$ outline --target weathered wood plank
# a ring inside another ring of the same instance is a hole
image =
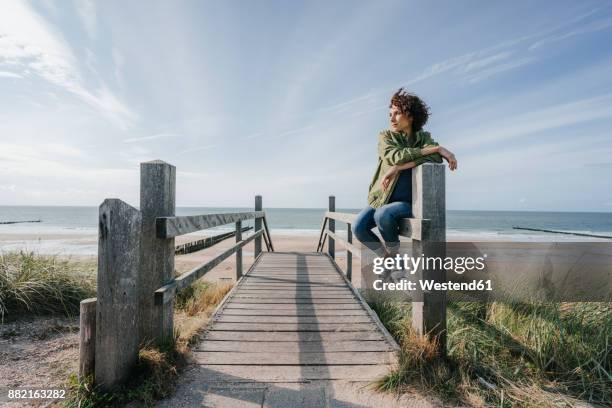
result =
[[[96,331],[96,298],[88,298],[80,302],[80,322],[79,345],[79,379],[84,380],[89,377],[93,378],[95,371],[95,353]]]
[[[325,214],[326,217],[345,223],[349,224],[353,224],[358,214],[346,213],[337,212],[331,211],[327,211]]]
[[[378,351],[393,351],[385,341],[323,341],[301,342],[252,342],[230,341],[212,341],[210,340],[202,343],[193,350],[198,351],[202,351],[259,352],[263,353],[276,352],[283,352],[287,353],[296,352],[336,352],[340,351],[345,352]]]
[[[347,251],[346,258],[346,276],[348,281],[351,282],[352,280],[352,263],[353,251]],[[347,228],[347,243],[353,247],[353,242],[352,225],[348,223]],[[354,254],[358,257],[362,254],[358,251]]]
[[[150,341],[162,342],[173,337],[173,311],[171,303],[164,303],[156,305],[152,295],[155,290],[171,281],[174,277],[174,267],[175,243],[173,238],[167,239],[159,238],[156,234],[156,217],[173,217],[175,213],[176,179],[176,167],[159,160],[149,162],[141,163],[140,174],[140,209],[142,216],[140,259],[140,269],[138,281],[139,343]]]
[[[301,352],[288,353],[284,352],[261,353],[223,352],[207,352],[193,351],[194,360],[199,364],[244,365],[299,365],[303,366],[316,365],[355,365],[378,364],[388,364],[392,362],[395,356],[393,352],[362,352],[358,353],[350,352],[332,352],[328,353],[314,352],[309,353]]]
[[[445,166],[441,164],[434,164],[428,163],[414,169],[412,173],[413,193],[412,207],[415,218],[429,219],[430,223],[421,240],[413,241],[413,253],[422,254],[426,257],[445,257],[446,225],[445,194]],[[446,293],[442,291],[433,291],[426,293],[422,293],[421,301],[412,302],[412,325],[416,332],[426,334],[433,337],[437,337],[439,350],[444,354],[446,350]],[[446,282],[445,269],[431,269],[425,271],[421,269],[416,272],[416,276],[421,279],[433,280],[437,282]]]
[[[335,244],[334,240],[332,236],[328,234],[328,252],[329,256],[333,259],[335,258]],[[335,196],[329,196],[329,201],[328,212],[335,212]],[[335,221],[332,217],[328,221],[328,230],[334,233],[335,231]]]
[[[279,290],[286,291],[294,291],[329,292],[350,292],[350,290],[343,286],[339,285],[334,285],[330,287],[326,286],[316,285],[262,285],[248,284],[244,284],[240,286],[242,291],[261,291],[275,293]]]
[[[344,324],[355,323],[371,323],[371,319],[367,315],[351,316],[344,316],[340,315],[332,316],[277,316],[245,315],[233,315],[224,313],[215,321],[230,323],[228,322],[249,323],[290,323],[295,324],[299,323],[303,324],[332,323]]]
[[[227,308],[223,311],[222,316],[230,316],[234,315],[239,316],[270,316],[293,317],[329,317],[338,316],[342,317],[349,316],[356,316],[369,317],[362,309],[324,309],[312,310],[286,309],[282,310],[252,309]]]
[[[242,247],[236,249],[236,257],[235,261],[236,265],[236,274],[235,278],[236,282],[242,277],[243,273],[242,251]],[[235,231],[236,239],[236,243],[242,242],[242,225],[240,220],[235,223],[236,227],[236,233]]]
[[[346,287],[342,280],[314,281],[309,281],[305,280],[301,281],[286,279],[264,279],[266,278],[252,279],[247,278],[242,281],[245,284],[253,287],[258,286],[271,286],[279,288],[286,287],[324,287],[337,288]]]
[[[354,323],[348,324],[322,323],[318,324],[300,323],[232,323],[216,322],[211,329],[213,331],[278,331],[299,332],[303,331],[310,332],[348,332],[371,331],[377,331],[377,327],[373,324],[369,323]]]
[[[291,303],[281,304],[264,304],[244,303],[233,301],[229,301],[226,307],[228,309],[242,309],[257,310],[261,309],[266,310],[288,310],[286,311],[295,310],[305,311],[314,310],[332,310],[336,311],[353,310],[364,310],[359,304],[352,302],[341,304],[314,304],[310,303],[300,304]]]
[[[100,205],[99,212],[98,260],[96,317],[95,360],[95,382],[102,390],[110,390],[127,379],[131,369],[137,360],[139,343],[137,334],[138,292],[137,283],[139,272],[139,253],[141,233],[141,215],[139,211],[118,199],[107,199]]]
[[[279,304],[310,304],[314,305],[323,304],[351,304],[356,300],[352,299],[343,300],[345,299],[315,299],[311,300],[305,299],[273,299],[245,298],[235,299],[244,304],[266,304],[270,305]]]
[[[277,294],[273,295],[273,299],[311,299],[315,300],[324,299],[354,299],[353,295],[349,293],[341,294],[329,294],[324,293],[322,294],[305,292],[307,293],[287,293],[283,291],[279,291]],[[270,299],[272,295],[264,293],[265,294],[257,293],[248,293],[240,291],[234,295],[233,299],[239,300],[242,299]]]
[[[254,255],[256,259],[261,253],[262,251],[262,246],[261,235],[255,240],[254,247]],[[263,210],[262,201],[262,196],[258,194],[255,198],[255,211],[263,213],[262,208]],[[255,218],[254,227],[256,232],[262,231],[262,218]]]
[[[267,222],[265,215],[264,215],[263,219],[262,217],[265,232],[265,236],[267,237],[269,248],[268,250],[270,251],[274,251],[274,249],[271,236],[269,230]]]
[[[327,295],[331,296],[340,295],[349,295],[353,296],[351,290],[338,288],[334,290],[323,288],[309,289],[311,288],[304,288],[300,289],[290,288],[263,289],[241,288],[240,293],[242,295],[248,294],[252,295],[269,296],[276,295],[280,293],[287,295],[306,295],[310,294],[319,295]]]
[[[268,366],[264,365],[260,366],[248,365],[250,366],[232,365],[201,365],[204,375],[217,381],[226,381],[234,383],[238,381],[250,382],[255,381],[264,383],[267,382],[274,382],[328,380],[346,380],[370,382],[375,380],[388,373],[389,367],[382,365],[333,365],[324,367],[318,366]]]
[[[158,238],[166,239],[219,226],[251,219],[259,219],[264,216],[264,211],[255,211],[251,212],[229,213],[208,214],[188,216],[158,216],[156,222],[156,234]]]
[[[259,277],[261,280],[258,282],[278,282],[290,284],[295,284],[299,285],[301,284],[330,285],[336,285],[342,282],[341,278],[329,278],[319,279],[313,280],[315,279],[297,278],[277,278],[271,277],[267,278],[263,277]]]
[[[325,233],[331,238],[338,242],[346,248],[351,253],[359,257],[360,257],[360,248],[359,248],[351,243],[348,242],[344,239],[339,236],[335,233],[329,230],[326,230]]]
[[[374,341],[385,340],[380,332],[374,331],[348,332],[277,332],[253,331],[249,332],[241,331],[208,331],[203,335],[204,341],[209,340],[225,340],[252,342],[266,341],[281,342],[289,341],[293,342],[324,341]]]
[[[328,216],[324,216],[323,219],[322,225],[320,230],[320,234],[316,249],[317,253],[323,250],[324,244],[324,239],[325,237],[324,232],[326,229],[326,225],[328,220]]]
[[[252,278],[262,277],[266,278],[275,277],[296,277],[315,278],[339,278],[328,270],[316,271],[310,271],[307,270],[303,271],[256,271],[248,276]]]

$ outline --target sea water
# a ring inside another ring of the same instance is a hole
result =
[[[580,241],[597,239],[570,235],[563,235],[513,229],[514,226],[612,236],[612,213],[568,212],[490,211],[471,211],[449,210],[447,214],[447,239],[452,240],[481,241],[497,240],[504,241]],[[91,254],[97,251],[95,239],[97,235],[98,207],[38,206],[0,206],[0,221],[19,221],[42,220],[38,223],[25,223],[0,225],[0,250],[5,251],[19,249],[24,246],[30,248],[34,247],[42,252]],[[320,232],[325,209],[321,208],[265,208],[266,217],[272,236],[285,235],[306,235],[316,237]],[[191,215],[232,212],[253,211],[253,208],[221,207],[177,207],[176,215]],[[210,235],[233,230],[234,223],[209,229],[198,233],[200,235]],[[358,213],[360,209],[337,209],[338,212]],[[340,235],[346,228],[343,223],[335,222]],[[253,220],[243,222],[243,226],[253,226]],[[54,240],[48,240],[48,236],[53,236]]]

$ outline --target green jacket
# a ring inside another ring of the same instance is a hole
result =
[[[442,163],[442,158],[439,153],[423,156],[420,149],[427,146],[439,146],[431,137],[431,133],[421,130],[408,135],[403,132],[396,132],[389,130],[380,131],[378,143],[378,164],[371,183],[369,187],[368,200],[369,205],[373,208],[377,208],[387,203],[392,193],[398,178],[397,176],[393,179],[387,190],[383,191],[381,184],[383,177],[391,166],[411,162],[415,162],[417,166],[427,162]]]

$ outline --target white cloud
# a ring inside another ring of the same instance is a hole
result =
[[[60,87],[75,95],[97,111],[123,128],[129,127],[135,121],[135,116],[124,103],[120,101],[105,84],[96,89],[89,89],[84,84],[78,68],[78,61],[70,47],[61,35],[26,3],[22,1],[13,1],[3,5],[3,9],[0,15],[0,67],[9,67],[13,70],[18,70],[22,73],[32,73],[55,85]]]
[[[12,72],[4,71],[0,71],[0,77],[9,78],[22,78],[22,76],[18,74]]]
[[[528,57],[520,59],[514,60],[485,69],[477,73],[466,78],[469,83],[475,83],[496,74],[507,71],[517,68],[521,67],[535,61],[537,59],[533,57]]]
[[[179,154],[179,155],[187,153],[197,152],[198,151],[207,150],[213,148],[217,146],[216,144],[211,144],[207,145],[199,146],[183,150],[177,153]]]
[[[493,142],[499,142],[532,134],[601,119],[612,119],[612,93],[599,96],[551,106],[519,114],[513,114],[511,118],[504,118],[498,121],[490,117],[485,126],[478,128],[470,127],[468,132],[454,132],[454,140],[461,140],[461,145],[463,149],[479,146]]]
[[[540,32],[515,38],[484,49],[453,57],[434,64],[426,68],[422,72],[406,82],[406,87],[441,74],[451,73],[462,77],[470,83],[474,83],[491,76],[527,65],[537,61],[539,57],[528,53],[545,45],[562,41],[580,35],[612,28],[612,19],[604,19],[584,24],[584,19],[593,15],[598,10],[593,10],[587,13],[569,20],[551,29],[547,29]],[[528,46],[528,41],[535,41]],[[577,29],[575,24],[581,24]]]
[[[97,31],[97,27],[96,4],[91,0],[74,0],[74,5],[81,21],[85,29],[90,37],[95,38]]]
[[[537,41],[530,46],[528,50],[534,50],[548,44],[550,44],[581,35],[595,32],[612,28],[612,19],[604,19],[581,25],[582,26],[572,30],[548,36],[542,39]]]
[[[152,140],[164,138],[174,138],[179,137],[179,135],[174,133],[159,133],[161,134],[156,134],[148,136],[133,138],[124,139],[123,142],[126,143],[132,143]]]

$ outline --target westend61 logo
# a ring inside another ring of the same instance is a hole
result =
[[[384,274],[396,282],[386,282],[382,279],[378,279],[373,282],[373,290],[390,290],[413,291],[419,288],[426,291],[437,290],[475,291],[492,290],[491,280],[474,280],[466,282],[437,282],[432,279],[419,279],[418,283],[404,278],[408,275],[414,275],[419,270],[451,270],[460,275],[472,271],[482,271],[486,268],[485,259],[487,254],[477,257],[427,257],[423,254],[418,257],[398,254],[394,257],[377,257],[373,259],[373,272],[377,275]]]

